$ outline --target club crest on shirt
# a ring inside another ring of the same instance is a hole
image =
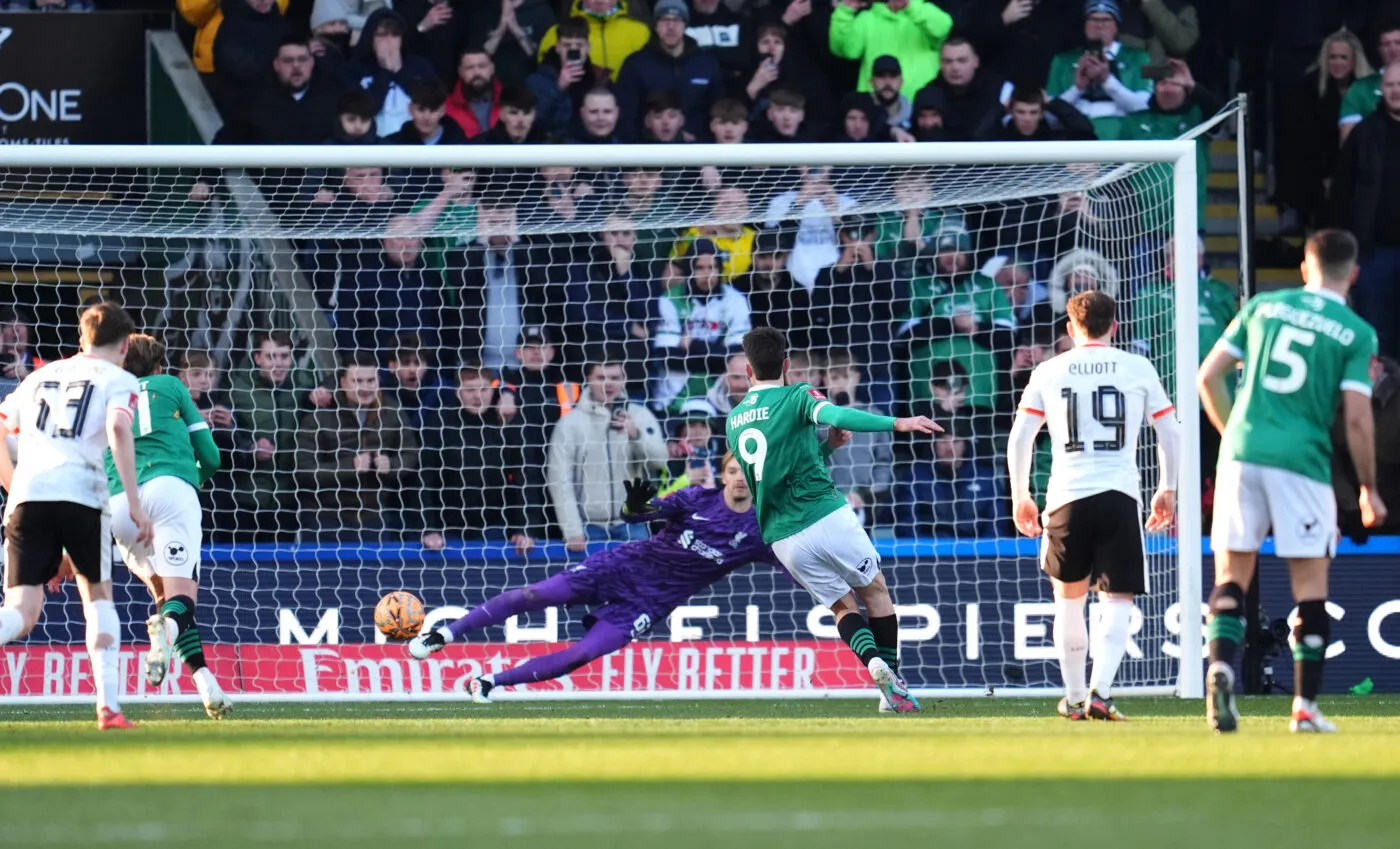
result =
[[[729,543],[729,547],[732,549],[736,549],[749,535],[745,532],[741,531],[737,533]]]

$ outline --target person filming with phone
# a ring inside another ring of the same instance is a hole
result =
[[[561,22],[556,28],[557,40],[550,51],[544,55],[538,69],[527,78],[526,83],[536,97],[536,120],[544,133],[562,137],[577,137],[582,129],[578,116],[588,92],[608,82],[608,70],[592,62],[588,21],[579,17],[572,17]]]
[[[1153,93],[1153,83],[1143,71],[1152,62],[1147,51],[1124,46],[1119,39],[1122,13],[1119,0],[1087,0],[1084,9],[1085,48],[1056,54],[1051,64],[1047,89],[1050,97],[1056,97],[1073,106],[1092,120],[1098,139],[1115,141],[1123,136],[1124,116],[1147,109]]]

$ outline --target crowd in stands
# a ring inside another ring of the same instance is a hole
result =
[[[276,213],[291,222],[377,236],[299,241],[296,259],[335,332],[341,370],[333,376],[301,371],[290,334],[259,330],[225,376],[203,352],[189,351],[177,366],[230,458],[208,497],[217,534],[258,539],[404,537],[434,550],[459,537],[499,540],[526,552],[542,539],[561,539],[572,549],[638,532],[620,520],[625,480],[653,476],[666,490],[713,483],[726,415],[748,389],[740,340],[751,326],[776,326],[789,334],[793,380],[807,380],[837,402],[878,412],[931,415],[947,432],[924,444],[861,433],[831,459],[833,480],[868,524],[904,536],[988,537],[1011,533],[1002,448],[1016,398],[1035,366],[1064,348],[1064,303],[1076,290],[1104,288],[1123,304],[1118,341],[1151,358],[1174,391],[1174,279],[1168,182],[1149,171],[1101,189],[954,209],[935,206],[928,169],[543,168],[492,172],[361,169],[259,177]],[[1219,10],[1185,0],[576,0],[566,8],[546,0],[179,0],[197,66],[225,122],[215,143],[381,145],[1011,141],[1174,138],[1210,117],[1222,102],[1197,76],[1223,89]],[[1388,208],[1400,140],[1400,32],[1367,18],[1369,45],[1344,30],[1327,38],[1303,88],[1341,119],[1294,137],[1306,162],[1289,190],[1312,224],[1340,215],[1369,251],[1357,302],[1393,358],[1400,317],[1400,209]],[[1234,315],[1239,296],[1203,263],[1198,285],[1202,358]],[[23,316],[0,312],[0,392],[26,370]],[[1389,359],[1376,367],[1391,388],[1376,403],[1400,409],[1399,368]],[[220,176],[202,173],[190,197],[217,200]],[[1208,138],[1199,147],[1202,210],[1209,167]],[[1203,472],[1213,469],[1212,430],[1203,423]],[[1034,474],[1043,491],[1050,447],[1042,442]],[[875,197],[901,212],[864,214]],[[677,207],[705,225],[676,228]],[[1380,457],[1400,471],[1398,451]]]

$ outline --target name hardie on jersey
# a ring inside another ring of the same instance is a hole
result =
[[[1170,414],[1175,410],[1152,363],[1144,357],[1097,343],[1080,346],[1044,362],[1033,371],[1019,406],[1023,411],[1043,417],[1053,442],[1051,475],[1046,498],[1047,513],[1070,502],[1106,491],[1119,491],[1140,500],[1141,488],[1136,460],[1139,433],[1144,422]]]

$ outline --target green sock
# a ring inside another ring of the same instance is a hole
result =
[[[191,673],[207,666],[203,651],[202,642],[194,617],[194,601],[186,596],[178,596],[166,600],[161,606],[159,613],[176,624],[177,633],[174,643],[174,651]]]

